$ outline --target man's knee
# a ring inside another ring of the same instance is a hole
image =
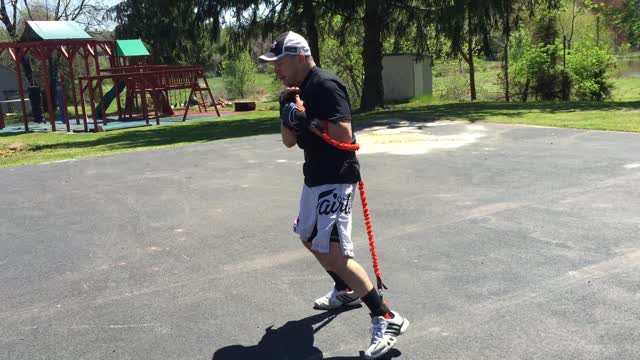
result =
[[[330,251],[326,256],[327,265],[334,271],[339,271],[347,267],[347,263],[349,258],[343,254],[343,253],[339,245],[340,244],[332,243],[330,247]]]
[[[314,255],[319,262],[326,270],[333,271],[338,271],[346,267],[347,262],[349,258],[343,255],[338,245],[333,243],[330,246],[330,251],[327,253],[323,253],[312,249],[312,243],[308,241],[303,241],[303,245]]]

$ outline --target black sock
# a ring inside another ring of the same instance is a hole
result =
[[[348,285],[335,273],[331,271],[327,271],[327,273],[331,276],[335,283],[335,286],[334,286],[336,290],[341,291],[348,289],[349,289]]]
[[[390,312],[386,305],[382,301],[381,297],[375,288],[368,293],[362,297],[362,300],[366,305],[369,308],[371,317],[384,316],[390,313]]]

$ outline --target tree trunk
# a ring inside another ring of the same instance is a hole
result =
[[[491,61],[497,60],[495,58],[494,50],[491,47],[490,39],[490,35],[488,31],[484,31],[483,34],[483,49],[484,55],[486,60]]]
[[[364,67],[364,79],[362,89],[361,110],[371,110],[378,106],[384,106],[384,91],[382,79],[382,72],[383,68],[382,63],[382,26],[383,22],[382,15],[382,2],[385,0],[366,0],[365,4],[364,27],[363,63]]]
[[[507,37],[506,40],[504,48],[504,74],[505,96],[505,101],[508,102],[510,101],[510,91],[509,70],[509,54],[508,50],[509,44],[509,37]]]
[[[522,102],[527,102],[528,100],[529,91],[530,85],[530,80],[528,77],[525,82],[525,83],[522,96],[521,99]]]
[[[304,0],[303,7],[303,17],[305,22],[306,34],[306,38],[309,43],[312,55],[317,66],[321,66],[320,60],[319,45],[319,38],[317,26],[316,16],[314,8],[313,0]]]
[[[505,10],[504,29],[505,40],[504,51],[504,71],[505,99],[506,103],[510,101],[510,93],[509,70],[509,55],[510,33],[511,30],[510,25],[510,21],[512,2],[510,0],[505,2],[507,7]]]
[[[468,46],[468,57],[467,61],[469,66],[469,70],[470,90],[471,100],[474,101],[477,99],[476,93],[475,76],[475,71],[473,55],[473,40],[474,40],[472,28],[471,12],[468,9],[468,42],[467,40]]]
[[[470,90],[471,100],[474,101],[477,99],[476,93],[475,76],[475,71],[473,55],[473,40],[471,36],[470,35],[468,47],[469,69]]]

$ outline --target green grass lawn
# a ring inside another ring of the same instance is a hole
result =
[[[353,121],[361,123],[377,119],[408,119],[416,121],[450,120],[475,122],[482,121],[498,123],[564,127],[586,129],[640,132],[640,77],[617,77],[610,79],[614,84],[612,100],[600,103],[578,102],[515,102],[507,103],[494,101],[501,98],[501,89],[496,77],[500,66],[494,62],[478,61],[476,78],[478,82],[478,102],[459,101],[456,96],[466,99],[468,88],[465,75],[457,74],[460,64],[454,63],[439,65],[445,68],[434,69],[434,97],[428,96],[415,99],[406,104],[390,105],[384,109],[366,113],[356,113]],[[62,134],[58,133],[0,134],[0,167],[103,155],[204,142],[237,137],[279,132],[278,105],[274,100],[279,88],[271,74],[257,74],[255,89],[250,98],[258,102],[256,112],[202,121],[120,130],[94,134]],[[222,78],[210,78],[209,83],[214,93],[224,91]],[[22,121],[20,115],[13,115],[9,121]],[[115,110],[115,101],[110,109]]]
[[[612,99],[615,101],[633,101],[640,100],[640,78],[626,77],[622,77],[620,78],[613,78],[612,80],[614,87],[612,94]]]
[[[204,142],[236,137],[248,136],[269,133],[279,132],[279,122],[276,111],[258,111],[252,113],[212,119],[208,121],[187,122],[183,123],[118,130],[101,133],[76,134],[50,133],[0,134],[0,167],[78,158],[90,157],[125,152],[137,151]],[[18,146],[18,150],[9,150],[10,145]]]
[[[396,118],[414,120],[460,120],[472,122],[481,121],[501,123],[576,128],[585,129],[640,132],[640,101],[630,101],[628,102],[605,102],[601,103],[583,102],[512,102],[508,103],[498,102],[434,103],[428,105],[418,102],[396,106],[388,110],[380,111],[366,115],[367,118]],[[362,115],[358,115],[355,120],[361,119]]]
[[[35,134],[0,134],[0,167],[111,154],[204,142],[237,137],[276,133],[280,130],[276,111],[270,110],[278,105],[274,103],[263,103],[260,110],[256,112],[202,121],[121,130],[92,134],[39,133]],[[640,101],[592,103],[576,102],[544,102],[510,103],[488,102],[446,103],[426,99],[405,104],[390,106],[386,109],[354,115],[354,122],[361,123],[377,119],[406,119],[425,122],[438,120],[465,121],[473,122],[482,121],[499,123],[565,127],[601,130],[630,131],[640,132]],[[15,150],[10,149],[11,144],[19,149]]]

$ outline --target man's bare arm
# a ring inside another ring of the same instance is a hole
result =
[[[285,126],[281,124],[281,129],[282,141],[284,145],[288,148],[290,148],[296,145],[296,135],[294,131],[285,127]]]
[[[333,139],[341,143],[351,144],[352,140],[352,128],[350,119],[347,119],[339,121],[329,121],[328,130],[329,136]]]

